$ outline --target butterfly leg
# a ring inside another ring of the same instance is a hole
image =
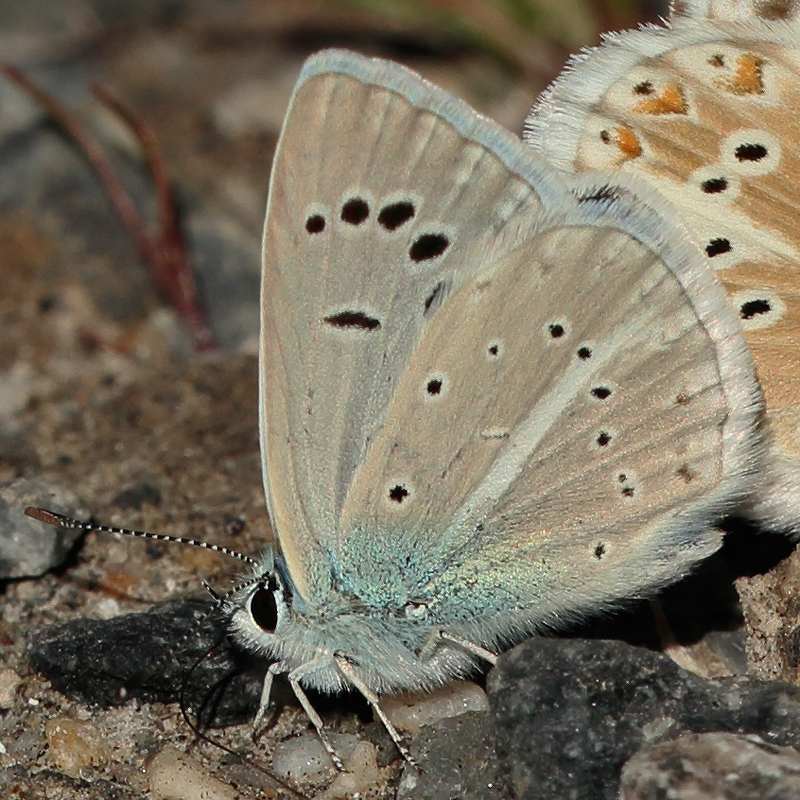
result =
[[[294,693],[309,719],[314,726],[321,742],[337,769],[342,772],[346,771],[343,763],[336,752],[324,728],[323,721],[312,705],[299,682],[303,677],[321,667],[328,668],[330,664],[329,660],[320,661],[313,661],[299,667],[288,673],[287,677]]]
[[[269,704],[274,677],[277,674],[288,671],[282,662],[274,662],[269,665],[264,681],[260,698],[259,707],[256,715],[252,724],[252,729],[254,738],[266,715]]]
[[[338,668],[342,674],[361,694],[371,706],[375,714],[380,720],[389,734],[404,759],[413,766],[417,765],[402,740],[401,735],[386,715],[380,705],[380,698],[363,682],[352,664],[344,655],[337,653],[334,656]]]
[[[497,655],[493,652],[476,644],[469,640],[464,638],[439,629],[440,630],[434,630],[421,650],[418,656],[423,660],[431,657],[434,650],[442,643],[449,643],[460,647],[493,666],[497,664]]]

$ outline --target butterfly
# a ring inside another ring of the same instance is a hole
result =
[[[401,65],[331,49],[309,58],[298,78],[274,157],[264,232],[260,364],[260,433],[265,493],[276,540],[252,566],[251,575],[224,599],[234,635],[243,646],[270,659],[256,726],[267,712],[274,676],[284,673],[335,762],[341,766],[305,691],[358,690],[370,703],[406,758],[410,754],[380,706],[380,695],[405,690],[428,690],[494,661],[496,651],[535,633],[649,592],[680,577],[721,545],[718,517],[745,498],[761,460],[759,420],[763,404],[741,328],[718,283],[664,201],[624,175],[565,176],[517,137]]]
[[[534,106],[525,126],[524,139],[563,169],[575,173],[601,168],[638,176],[674,204],[709,265],[725,285],[752,352],[766,401],[770,445],[768,464],[751,516],[772,528],[797,535],[800,531],[800,242],[798,227],[800,164],[795,144],[800,120],[800,21],[792,4],[682,0],[673,4],[669,23],[605,36],[601,46],[577,56]]]

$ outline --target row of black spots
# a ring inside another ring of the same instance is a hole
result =
[[[414,218],[417,209],[412,201],[403,200],[384,205],[380,210],[377,217],[378,224],[387,231],[392,232],[398,229]],[[366,222],[370,215],[370,207],[368,201],[360,197],[354,197],[347,200],[342,204],[338,217],[344,222],[354,226],[358,226]],[[327,223],[323,214],[315,213],[308,216],[305,227],[308,234],[320,234],[326,229]]]
[[[720,175],[701,181],[699,185],[702,192],[709,195],[721,196],[729,190],[731,185],[730,180],[723,175]],[[725,237],[714,237],[709,240],[705,247],[705,253],[709,259],[732,252],[733,247],[729,238]]]
[[[551,322],[545,327],[550,340],[566,340],[568,333],[568,328],[564,322]],[[589,361],[593,355],[593,348],[588,344],[582,344],[576,349],[575,354],[578,359],[582,361]]]
[[[436,259],[445,253],[452,243],[450,237],[443,232],[425,232],[417,235],[409,246],[408,255],[412,262],[419,263]],[[403,200],[391,203],[382,207],[377,216],[378,224],[389,232],[396,231],[416,216],[416,208],[412,202]],[[347,224],[358,226],[366,222],[371,214],[369,204],[364,198],[354,197],[344,202],[340,210],[340,219]],[[305,227],[308,234],[313,235],[322,233],[327,227],[326,219],[322,214],[314,213],[307,218]]]

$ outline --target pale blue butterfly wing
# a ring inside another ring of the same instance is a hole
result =
[[[800,265],[800,238],[796,221],[800,200],[800,161],[796,148],[800,111],[800,24],[794,4],[707,1],[675,3],[670,24],[606,36],[602,46],[577,57],[535,106],[527,123],[526,136],[534,147],[568,172],[607,167],[639,176],[675,204],[706,260],[727,288],[732,306],[740,317],[766,399],[771,445],[769,463],[751,515],[760,521],[793,532],[800,531]]]
[[[721,543],[714,522],[743,499],[759,460],[757,420],[761,402],[741,330],[719,287],[669,211],[634,182],[603,176],[566,181],[528,146],[452,97],[399,66],[333,50],[310,59],[300,76],[275,158],[265,230],[261,391],[265,483],[281,553],[269,584],[277,624],[259,625],[246,598],[234,615],[234,628],[245,643],[272,656],[300,682],[330,691],[360,679],[362,692],[431,686],[468,670],[475,660],[457,644],[427,647],[440,631],[488,647],[675,580]]]
[[[538,220],[544,209],[538,193],[547,194],[556,205],[566,194],[549,169],[528,168],[537,179],[535,187],[514,173],[514,160],[528,166],[529,156],[512,135],[474,114],[461,102],[394,65],[335,54],[311,60],[302,72],[275,158],[265,232],[263,297],[262,438],[270,511],[299,594],[312,601],[330,589],[330,552],[339,530],[339,521],[353,474],[363,460],[427,322],[456,287],[498,246],[512,214],[524,209],[526,219]],[[495,153],[487,146],[494,136]]]
[[[347,589],[393,608],[413,599],[426,605],[430,622],[486,646],[599,609],[620,598],[638,596],[680,576],[721,543],[714,516],[729,509],[757,459],[747,442],[755,419],[755,386],[737,324],[709,275],[697,268],[694,249],[626,187],[592,180],[575,191],[584,201],[552,229],[531,235],[512,252],[482,266],[430,321],[391,402],[383,425],[356,474],[345,505],[337,554]],[[704,300],[693,308],[686,286]],[[393,486],[405,489],[402,497],[391,497]],[[658,246],[660,257],[641,241]]]

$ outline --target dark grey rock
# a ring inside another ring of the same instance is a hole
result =
[[[253,344],[257,341],[260,325],[260,289],[261,249],[260,230],[252,231],[225,214],[196,211],[186,214],[187,237],[198,287],[211,326],[222,349],[235,349],[248,340]]]
[[[34,631],[28,638],[26,652],[31,665],[51,682],[54,688],[69,698],[91,706],[114,707],[135,698],[145,702],[179,702],[199,716],[203,724],[218,726],[242,723],[252,718],[257,710],[266,665],[252,660],[233,647],[226,635],[226,624],[209,603],[173,601],[160,604],[146,613],[125,615],[108,620],[79,619]]]
[[[800,752],[792,748],[771,745],[754,736],[742,736],[724,732],[681,736],[677,740],[645,748],[634,755],[623,768],[619,800],[649,800],[660,797],[677,800],[791,800],[800,797]]]
[[[14,579],[36,577],[61,564],[80,535],[82,531],[59,528],[44,524],[26,516],[23,512],[27,506],[40,506],[65,514],[81,513],[76,496],[65,489],[53,486],[52,482],[24,479],[20,478],[0,485],[0,579]]]
[[[707,680],[681,669],[665,655],[613,641],[533,638],[503,656],[490,674],[487,687],[495,720],[498,755],[516,798],[616,799],[622,766],[638,749],[690,732],[722,731],[755,734],[774,744],[800,747],[800,689],[776,682],[766,683],[741,677]]]
[[[116,507],[123,510],[127,510],[134,509],[139,510],[144,505],[158,506],[161,502],[161,494],[158,488],[150,483],[145,481],[141,481],[135,485],[123,490],[116,495],[113,502]]]
[[[425,726],[415,734],[411,748],[412,757],[425,768],[423,772],[407,764],[397,793],[397,800],[448,800],[455,797],[468,800],[500,800],[511,796],[500,779],[500,767],[495,750],[495,737],[491,716],[487,713],[472,712]]]

